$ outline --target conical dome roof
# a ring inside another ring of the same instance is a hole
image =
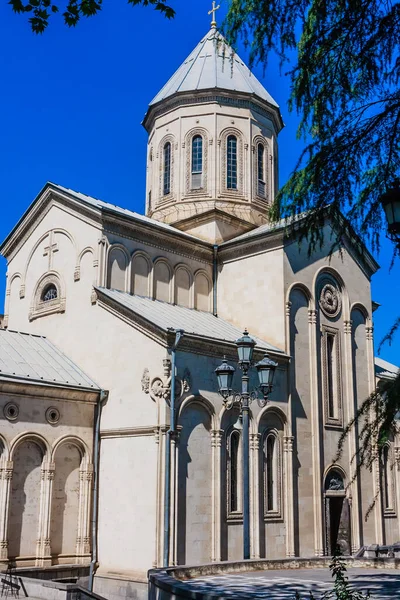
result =
[[[224,37],[213,27],[199,43],[188,57],[150,103],[151,106],[179,92],[187,92],[217,88],[223,90],[241,92],[255,95],[276,108],[278,105],[264,87],[252,73],[246,65],[227,43]]]

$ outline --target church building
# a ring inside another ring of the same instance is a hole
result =
[[[400,439],[388,442],[382,463],[354,480],[355,464],[350,460],[359,447],[355,429],[349,433],[341,459],[334,463],[339,437],[363,400],[375,389],[371,280],[379,265],[355,235],[343,238],[343,253],[329,254],[335,222],[325,222],[325,244],[309,258],[306,240],[301,242],[281,224],[269,223],[268,211],[278,189],[278,135],[284,125],[278,105],[217,30],[216,22],[150,104],[142,124],[148,132],[146,210],[145,216],[53,183],[45,185],[0,247],[8,265],[5,312],[0,341],[0,565],[45,567],[60,564],[91,565],[95,592],[110,598],[132,596],[145,599],[147,570],[165,564],[164,540],[167,530],[169,565],[239,560],[243,557],[242,431],[238,406],[227,407],[219,393],[215,371],[224,357],[236,368],[232,388],[241,389],[235,342],[246,328],[255,341],[254,360],[261,360],[266,354],[277,363],[273,390],[265,407],[253,401],[250,407],[250,546],[251,558],[319,557],[330,554],[337,543],[345,554],[354,554],[367,544],[390,544],[400,539],[399,494]],[[175,379],[175,426],[171,435],[171,379]],[[379,377],[393,377],[393,367],[380,361]],[[249,370],[251,391],[259,386],[255,368]],[[164,521],[169,481],[170,520]]]

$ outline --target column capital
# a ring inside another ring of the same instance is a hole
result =
[[[294,448],[294,436],[285,436],[283,437],[284,447],[284,452],[288,452],[292,453]]]
[[[217,430],[212,430],[210,431],[211,439],[211,446],[214,447],[221,447],[222,442],[223,430],[219,429],[215,429]]]
[[[352,332],[352,320],[345,320],[343,326],[344,324],[344,334],[351,334]]]
[[[254,450],[258,450],[260,446],[261,433],[251,433],[250,436],[250,449]]]
[[[309,309],[308,312],[308,320],[309,324],[314,325],[316,325],[317,321],[317,311],[314,309]]]
[[[290,315],[292,303],[291,301],[286,301],[285,306],[286,312],[286,316],[289,317]]]
[[[365,330],[366,332],[366,339],[372,341],[373,339],[373,333],[374,329],[373,326],[366,326]]]

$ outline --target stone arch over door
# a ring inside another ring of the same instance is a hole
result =
[[[177,564],[199,564],[212,561],[212,455],[211,440],[212,418],[207,406],[197,399],[185,405],[179,417],[179,425],[181,429],[179,441],[178,472],[177,532]]]
[[[324,482],[325,525],[325,554],[330,556],[334,554],[337,546],[343,555],[351,555],[351,524],[350,505],[346,493],[346,477],[342,469],[335,465],[330,468],[326,474]]]
[[[10,560],[20,557],[33,561],[36,555],[37,547],[37,541],[39,536],[40,506],[42,491],[41,471],[46,449],[39,439],[27,437],[17,443],[12,452],[13,472],[11,484],[8,527],[8,552]]]
[[[61,557],[74,557],[78,553],[77,549],[80,502],[80,470],[83,456],[81,447],[76,441],[66,440],[57,447],[53,457],[54,467],[54,477],[52,489],[50,532],[51,553],[57,563]]]

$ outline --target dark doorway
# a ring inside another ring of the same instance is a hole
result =
[[[344,481],[342,474],[336,469],[331,469],[328,474],[325,481],[325,521],[326,525],[325,550],[327,555],[333,555],[338,546],[342,555],[351,555],[350,505],[346,495]]]
[[[325,500],[326,506],[326,532],[327,552],[328,556],[334,554],[336,548],[339,547],[342,555],[351,555],[350,521],[350,508],[348,500],[345,496],[327,496]]]

